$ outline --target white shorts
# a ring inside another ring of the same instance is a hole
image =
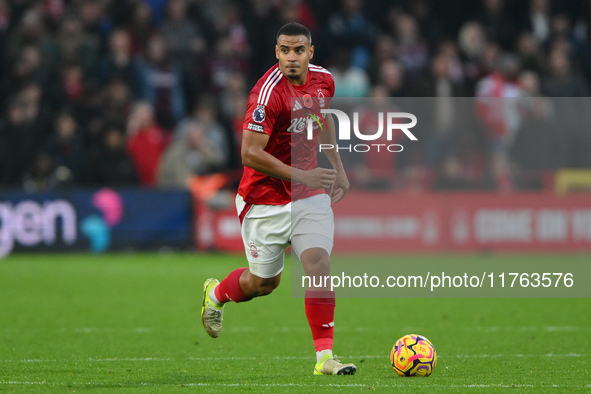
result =
[[[323,248],[330,254],[332,250],[334,237],[334,219],[329,196],[325,194],[320,194],[283,205],[261,205],[255,204],[250,207],[244,216],[241,232],[250,272],[255,275],[262,278],[272,278],[282,272],[284,264],[284,252],[291,245],[299,259],[304,250],[317,247]],[[247,205],[241,196],[236,195],[236,206],[239,216]]]

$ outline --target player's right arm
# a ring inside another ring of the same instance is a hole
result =
[[[335,181],[337,172],[333,169],[317,168],[307,171],[291,167],[264,150],[270,137],[267,134],[245,129],[244,128],[241,153],[243,166],[244,165],[266,175],[279,179],[303,184],[309,187],[316,188],[330,188]]]

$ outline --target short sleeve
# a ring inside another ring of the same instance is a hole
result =
[[[329,86],[329,89],[330,97],[334,97],[335,89],[335,83],[333,78],[331,74],[328,82]]]
[[[280,107],[277,95],[272,92],[268,100],[266,105],[260,103],[259,96],[259,91],[255,88],[250,93],[243,125],[243,130],[249,130],[266,134],[270,136],[275,123],[280,112]]]

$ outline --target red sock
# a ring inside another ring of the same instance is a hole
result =
[[[316,352],[328,349],[332,349],[333,345],[334,331],[335,292],[331,291],[306,291],[305,298],[305,311],[311,330]]]
[[[223,302],[233,301],[237,303],[247,301],[253,298],[248,296],[247,297],[242,289],[239,282],[242,272],[248,268],[244,267],[245,268],[240,268],[233,271],[224,279],[220,283],[215,289],[215,295],[218,301]]]

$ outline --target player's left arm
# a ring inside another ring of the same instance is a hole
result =
[[[324,152],[334,168],[337,172],[336,179],[331,188],[330,195],[332,203],[336,203],[343,199],[346,193],[349,191],[350,185],[340,157],[340,155],[337,149],[336,130],[334,120],[331,113],[325,119],[329,130],[319,132],[319,143],[322,144],[332,145],[332,149],[323,149]]]

